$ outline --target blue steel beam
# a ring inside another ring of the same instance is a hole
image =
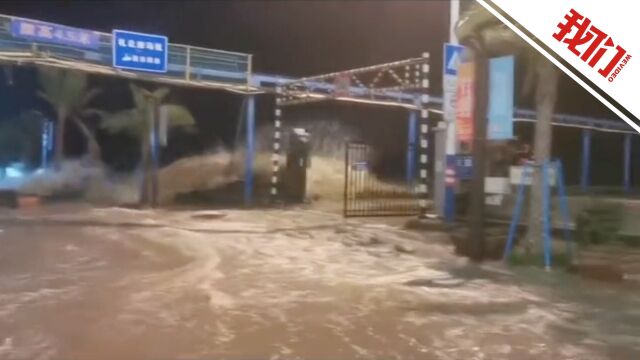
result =
[[[28,63],[52,61],[71,62],[70,68],[90,71],[96,67],[100,68],[98,72],[143,79],[149,81],[166,82],[178,85],[189,85],[210,88],[222,88],[227,90],[251,93],[274,91],[275,85],[300,80],[296,78],[263,74],[252,74],[251,55],[242,53],[202,48],[177,44],[169,44],[169,62],[168,73],[164,75],[134,72],[127,72],[111,68],[112,59],[111,50],[111,34],[98,31],[100,46],[96,49],[87,49],[74,46],[31,41],[13,37],[10,31],[12,19],[25,19],[11,16],[0,15],[0,49],[4,60],[10,61],[13,59],[19,63]],[[554,125],[569,126],[605,131],[617,131],[635,134],[624,122],[570,115],[556,114],[554,118]],[[412,103],[414,94],[395,91],[385,91],[381,93],[386,99],[394,99],[401,103]],[[535,121],[535,112],[531,110],[515,109],[515,121]],[[431,95],[429,102],[429,110],[437,112],[441,111],[442,99]],[[308,84],[325,91],[331,91],[333,84],[312,81]],[[356,96],[370,96],[365,88],[351,87],[350,92]]]
[[[591,128],[595,130],[609,131],[616,131],[634,134],[637,133],[624,122],[607,119],[593,118],[582,116],[563,114],[554,114],[553,125],[560,126],[569,126],[583,128]],[[275,88],[276,84],[283,84],[289,81],[295,80],[295,78],[277,75],[261,74],[252,74],[252,85],[267,91]],[[525,109],[516,109],[514,121],[519,122],[536,121],[536,111]],[[435,112],[442,112],[442,97],[429,95],[429,110]],[[414,94],[398,92],[386,92],[388,96],[396,98],[406,102],[413,101]],[[318,83],[313,85],[328,90],[332,88],[333,84],[322,83]],[[352,87],[350,90],[356,95],[362,95],[364,92],[362,88]]]

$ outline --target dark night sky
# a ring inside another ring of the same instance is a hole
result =
[[[254,71],[295,76],[312,75],[419,56],[424,50],[430,52],[432,61],[431,83],[433,89],[432,94],[441,95],[442,44],[448,36],[448,1],[438,0],[406,1],[330,1],[119,1],[22,0],[0,2],[0,13],[20,16],[108,32],[115,28],[167,35],[171,42],[254,54]],[[202,91],[175,89],[173,93],[173,100],[183,103],[191,109],[201,126],[203,148],[212,142],[213,133],[224,140],[234,133],[235,121],[240,103],[239,96]],[[561,82],[557,112],[609,118],[615,118],[605,107],[565,76]],[[121,79],[101,79],[101,86],[108,88],[106,101],[122,107],[118,94],[123,93],[126,85]],[[570,129],[570,133],[554,140],[559,146],[553,149],[567,148],[572,155],[579,147],[579,131]],[[28,92],[15,87],[11,95],[0,100],[0,108],[6,110],[7,106],[17,112],[22,98],[19,91]],[[269,121],[270,117],[264,103],[258,107],[258,122]],[[519,106],[532,107],[530,100],[518,99]],[[386,116],[374,111],[373,115],[369,112],[360,113],[362,117]],[[618,139],[603,140],[617,146]],[[389,128],[387,119],[383,119],[383,126]],[[209,121],[213,115],[218,121]],[[594,143],[601,141],[596,136]],[[401,156],[401,148],[396,155]]]
[[[114,28],[119,28],[167,35],[172,42],[255,54],[255,71],[291,75],[310,75],[390,61],[416,56],[425,51],[432,53],[432,75],[433,93],[440,94],[442,42],[446,40],[448,23],[448,2],[444,0],[312,1],[123,1],[20,0],[0,2],[0,12],[109,32]],[[607,110],[578,86],[565,78],[561,86],[561,96],[558,106],[559,111],[593,116],[612,117]]]

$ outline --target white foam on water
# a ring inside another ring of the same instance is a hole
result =
[[[56,303],[75,296],[78,292],[78,287],[74,286],[70,286],[62,288],[42,288],[31,291],[25,291],[13,293],[4,293],[0,294],[0,317],[6,317],[14,313],[15,313],[23,307],[49,303]]]
[[[313,334],[329,334],[331,345],[344,350],[347,357],[392,358],[408,354],[424,354],[425,358],[450,359],[468,358],[509,359],[515,356],[553,358],[597,358],[588,352],[603,349],[603,344],[578,344],[556,339],[550,329],[570,323],[575,315],[589,310],[572,303],[552,302],[548,294],[538,288],[480,277],[464,278],[451,271],[465,263],[453,255],[449,247],[437,243],[413,245],[428,257],[397,253],[392,244],[409,242],[410,235],[394,227],[361,225],[357,222],[344,222],[338,216],[301,211],[226,211],[221,218],[198,218],[203,212],[144,211],[114,208],[89,211],[84,217],[108,222],[127,221],[150,221],[154,226],[121,228],[112,226],[83,228],[84,236],[128,246],[144,256],[134,260],[141,263],[169,261],[173,254],[186,260],[161,268],[125,268],[127,274],[112,285],[118,292],[118,314],[104,323],[117,323],[120,336],[141,336],[160,331],[171,331],[178,337],[207,339],[190,351],[203,355],[224,353],[227,349],[238,352],[244,339],[263,336],[273,341],[264,357],[297,358],[299,350],[315,346]],[[0,293],[0,313],[7,304],[33,304],[37,298],[58,301],[64,294],[44,290],[37,294],[24,292],[11,299]],[[502,276],[510,275],[507,269],[489,266],[481,269]],[[77,268],[96,259],[80,253],[76,260]],[[163,250],[151,257],[150,243],[162,245]],[[414,280],[424,281],[426,286],[408,286],[404,283]],[[79,252],[74,245],[65,245],[70,253]],[[8,314],[29,309],[15,306]],[[633,344],[631,336],[615,338]],[[381,242],[368,243],[373,235]]]

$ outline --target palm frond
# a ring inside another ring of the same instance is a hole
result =
[[[169,127],[195,128],[195,120],[192,115],[190,111],[185,107],[180,105],[172,104],[165,104],[161,106],[161,112],[166,112],[168,119],[168,123]]]
[[[134,106],[137,108],[142,108],[146,107],[148,102],[148,98],[151,94],[149,91],[137,85],[130,83],[129,85],[132,95],[134,102]]]
[[[494,26],[500,24],[499,20],[496,18],[479,4],[475,2],[461,15],[455,27],[455,31],[456,35],[461,42],[464,42],[465,40],[477,35],[485,28]]]
[[[158,89],[157,89],[152,93],[153,97],[159,101],[160,102],[168,95],[170,91],[169,88],[163,87]]]
[[[144,130],[144,119],[140,117],[140,113],[134,109],[129,109],[110,114],[102,119],[100,127],[110,133],[117,133],[122,132],[134,136],[138,136]]]
[[[474,2],[462,15],[455,28],[456,35],[462,43],[474,38],[481,39],[486,50],[490,56],[501,56],[509,54],[516,54],[531,48],[516,34],[480,5]]]
[[[108,112],[103,110],[92,108],[85,108],[80,111],[79,111],[78,115],[82,118],[91,117],[96,117],[102,119],[107,117],[111,114]]]
[[[38,67],[38,77],[40,86],[42,90],[41,93],[47,96],[42,96],[55,107],[60,101],[60,89],[62,85],[64,73],[60,70],[47,67]]]
[[[87,84],[87,74],[75,71],[63,71],[63,78],[61,86],[58,90],[62,103],[69,109],[75,109],[82,103]]]
[[[102,93],[102,90],[97,88],[92,88],[87,91],[82,98],[79,104],[80,109],[81,108],[85,107],[90,103],[98,96]]]

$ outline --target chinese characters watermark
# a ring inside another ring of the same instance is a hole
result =
[[[578,13],[575,9],[571,9],[569,13],[564,16],[566,22],[557,24],[558,31],[552,35],[557,40],[568,45],[568,49],[591,67],[594,68],[606,54],[609,61],[604,67],[598,69],[598,73],[612,83],[632,57],[622,46],[616,45],[611,37],[606,33],[592,24],[590,19]]]

